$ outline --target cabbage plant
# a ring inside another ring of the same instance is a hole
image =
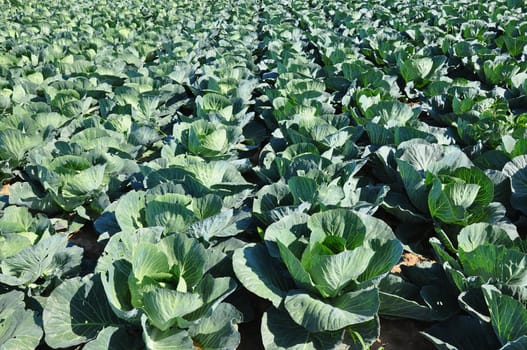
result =
[[[370,216],[344,209],[333,209],[311,215],[296,213],[286,215],[268,227],[264,234],[265,244],[252,244],[235,251],[233,258],[234,270],[238,278],[247,289],[259,296],[270,301],[273,305],[264,316],[262,326],[262,338],[267,349],[305,347],[315,349],[334,348],[344,343],[357,346],[359,338],[369,344],[377,338],[379,326],[378,319],[379,298],[378,283],[399,260],[403,248],[385,223]]]

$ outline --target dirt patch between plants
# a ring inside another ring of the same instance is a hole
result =
[[[424,338],[419,332],[429,327],[428,324],[408,319],[397,320],[381,319],[381,331],[380,340],[371,347],[372,350],[377,350],[383,348],[386,350],[434,350],[434,347],[429,343]]]
[[[98,234],[94,230],[89,227],[85,227],[77,232],[73,233],[68,237],[69,241],[83,248],[84,250],[84,257],[88,259],[96,260],[102,253],[105,247],[97,241]]]
[[[10,192],[10,184],[7,184],[3,185],[3,186],[0,191],[0,196],[9,196]]]
[[[413,266],[425,261],[432,261],[420,255],[419,255],[409,252],[403,252],[402,257],[402,262],[394,266],[391,271],[393,273],[401,273],[401,265],[409,266]]]

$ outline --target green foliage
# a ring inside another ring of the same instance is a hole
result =
[[[432,323],[422,334],[438,349],[526,349],[527,247],[524,239],[527,192],[527,86],[526,15],[522,1],[342,1],[259,0],[191,2],[187,0],[65,1],[40,2],[0,0],[0,225],[0,348],[236,349],[243,340],[237,325],[261,316],[261,340],[265,349],[367,349],[380,335],[381,317],[414,319]],[[423,257],[415,266],[400,265],[403,250]]]

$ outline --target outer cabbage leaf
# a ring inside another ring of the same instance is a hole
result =
[[[67,280],[57,287],[51,294],[47,301],[44,309],[43,318],[46,344],[55,348],[67,347],[85,343],[96,338],[100,331],[108,327],[118,327],[122,323],[113,312],[108,304],[100,279],[99,275],[89,275],[82,278],[75,278]]]
[[[379,124],[383,125],[388,128],[399,126],[404,126],[418,116],[420,110],[413,109],[406,104],[399,101],[382,101],[370,107],[366,112],[366,116]]]
[[[475,318],[465,315],[458,315],[444,322],[438,323],[422,333],[437,349],[446,350],[468,350],[491,349],[495,349],[499,348],[499,341],[493,333],[490,325]]]
[[[333,299],[323,301],[312,297],[305,293],[295,290],[290,291],[286,297],[284,305],[290,316],[295,322],[311,332],[336,331],[351,325],[365,322],[373,319],[378,310],[379,305],[378,292],[377,288],[369,288],[358,291],[345,293]]]
[[[285,216],[280,220],[268,226],[265,232],[265,242],[270,255],[276,258],[281,255],[276,246],[276,243],[279,242],[284,245],[296,256],[300,256],[305,246],[305,242],[301,242],[306,240],[309,234],[307,224],[309,216],[306,214],[297,212]]]
[[[513,341],[527,335],[527,310],[524,305],[513,298],[503,294],[495,287],[488,285],[484,285],[482,288],[486,303],[489,307],[491,322],[495,332],[502,345],[504,345],[510,341]]]
[[[288,290],[293,289],[292,281],[290,281],[281,274],[276,272],[281,269],[277,261],[268,254],[264,245],[249,244],[244,248],[239,249],[234,252],[233,259],[233,266],[236,276],[240,281],[248,290],[265,299],[270,300],[276,308],[282,303],[282,299],[287,295]]]
[[[13,162],[13,166],[17,166],[19,162],[24,159],[26,152],[38,146],[43,141],[41,136],[35,135],[29,135],[17,129],[7,129],[3,130],[0,130],[0,160],[9,160]]]
[[[214,310],[210,316],[202,318],[198,324],[194,325],[189,328],[189,334],[193,340],[194,344],[201,349],[207,349],[211,350],[220,349],[234,349],[238,347],[241,339],[236,324],[242,321],[242,315],[233,305],[226,303],[221,303]]]
[[[143,330],[143,339],[147,349],[158,350],[172,350],[193,349],[193,342],[186,330],[175,327],[171,328],[166,331],[162,331],[148,324],[146,315],[142,315],[141,322]]]
[[[282,312],[276,309],[271,307],[265,313],[262,319],[261,333],[265,349],[287,350],[298,350],[303,349],[308,350],[319,350],[336,349],[342,341],[343,335],[343,331],[324,332],[314,333],[301,326],[294,322],[286,312]]]
[[[234,236],[248,228],[251,222],[251,217],[250,212],[245,210],[236,212],[232,209],[228,209],[199,221],[192,224],[188,227],[187,234],[193,237],[202,239],[207,242],[213,241],[216,238]]]
[[[82,248],[78,247],[67,247],[67,237],[61,234],[57,234],[41,241],[35,245],[26,248],[16,254],[1,261],[0,266],[1,271],[0,278],[0,282],[13,286],[26,285],[35,282],[38,278],[43,278],[48,281],[55,277],[61,278],[74,273],[79,270],[82,257]]]
[[[0,329],[0,349],[12,349],[29,350],[37,348],[43,335],[41,327],[37,322],[38,318],[35,312],[29,309],[25,309],[24,294],[19,291],[11,291],[0,295],[0,318],[2,321]]]
[[[119,328],[111,326],[105,328],[98,333],[97,338],[87,343],[83,348],[85,350],[97,350],[101,349],[124,350],[139,350],[145,348],[141,338],[137,335],[132,336],[131,332],[124,327]]]
[[[517,250],[490,244],[483,244],[466,253],[462,248],[458,250],[459,259],[463,267],[464,274],[468,276],[476,276],[483,281],[491,283],[502,283],[510,287],[527,289],[527,255]]]
[[[404,273],[404,278],[398,275],[390,274],[380,282],[380,307],[379,314],[384,316],[402,318],[408,318],[426,321],[446,320],[459,311],[457,300],[457,294],[453,294],[447,286],[436,282],[444,281],[445,277],[444,274],[437,275],[437,269],[417,267],[417,272],[412,275],[408,276]],[[429,275],[431,280],[427,281],[422,278],[424,274]],[[441,279],[437,281],[431,279]]]
[[[144,210],[145,206],[145,196],[144,192],[131,191],[120,198],[115,209],[115,218],[122,231],[129,232],[133,232],[138,229],[143,227],[146,222]]]
[[[474,223],[474,224],[464,227],[458,235],[458,248],[463,250],[465,252],[469,252],[484,244],[501,245],[507,247],[511,247],[515,244],[513,241],[520,237],[516,231],[507,230],[503,227],[486,223]]]
[[[506,175],[510,177],[512,194],[510,200],[513,207],[521,211],[526,215],[527,213],[527,155],[522,155],[515,158],[509,162],[504,166],[503,171]]]

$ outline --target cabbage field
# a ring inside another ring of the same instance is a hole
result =
[[[439,350],[526,350],[527,342],[527,8],[523,0],[331,0],[327,1],[281,0],[54,0],[0,0],[0,249],[0,350],[59,349],[165,350],[298,349],[403,349],[384,342],[383,320],[412,320],[419,326],[422,343]]]

